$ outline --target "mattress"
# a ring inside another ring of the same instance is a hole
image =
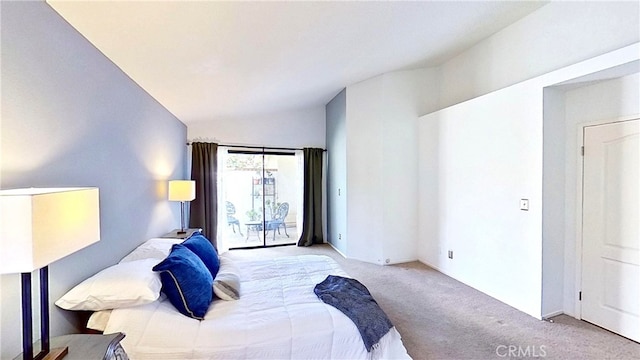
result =
[[[113,310],[105,327],[104,333],[123,332],[126,336],[121,343],[131,359],[363,359],[410,359],[398,333],[394,327],[381,340],[375,350],[367,352],[360,334],[351,320],[337,309],[320,301],[313,292],[314,286],[330,275],[348,276],[332,258],[316,255],[304,255],[261,260],[244,261],[232,260],[237,265],[241,281],[241,295],[238,301],[214,300],[202,321],[189,318],[181,314],[163,297],[150,304]]]

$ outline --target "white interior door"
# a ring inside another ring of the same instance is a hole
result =
[[[582,318],[593,323],[636,341],[640,341],[640,235],[639,231],[640,183],[639,171],[640,155],[640,120],[636,120],[586,127],[584,132],[583,205]]]

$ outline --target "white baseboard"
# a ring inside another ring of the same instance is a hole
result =
[[[418,258],[415,258],[411,257],[413,258],[399,259],[399,260],[397,259],[388,263],[383,263],[383,265],[391,265],[407,263],[416,261],[421,262]]]
[[[347,259],[347,256],[344,254],[337,248],[331,243],[329,242],[325,242],[328,244],[339,254],[344,258]]]
[[[543,319],[548,319],[555,316],[560,315],[565,313],[561,310],[557,310],[549,313],[542,316]]]

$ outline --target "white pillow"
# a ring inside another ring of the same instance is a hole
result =
[[[239,272],[235,264],[229,259],[221,255],[220,260],[220,267],[213,283],[213,290],[215,295],[220,299],[229,301],[234,300],[238,300],[240,296],[240,281]]]
[[[122,259],[120,263],[152,258],[162,260],[166,258],[170,252],[173,245],[184,241],[184,239],[168,238],[152,238],[140,245]]]
[[[150,303],[160,298],[161,281],[158,273],[151,270],[159,261],[155,259],[140,260],[116,264],[101,271],[77,285],[55,302],[57,306],[69,310],[86,310],[95,311],[140,305]]]
[[[108,323],[111,313],[111,309],[107,310],[103,310],[92,313],[87,322],[86,328],[99,331],[104,332]]]

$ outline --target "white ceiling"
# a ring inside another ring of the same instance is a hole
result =
[[[220,118],[229,119],[300,110],[324,105],[344,87],[386,72],[402,69],[438,65],[469,47],[546,4],[540,1],[404,2],[332,1],[300,2],[134,1],[75,1],[47,0],[53,8],[129,76],[184,123]]]

